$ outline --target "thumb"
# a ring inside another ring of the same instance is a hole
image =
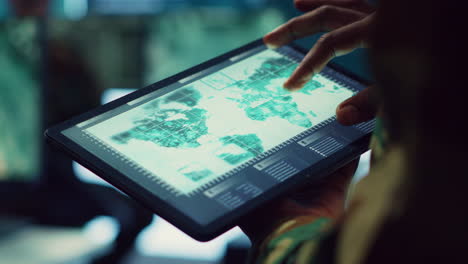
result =
[[[366,121],[367,121],[375,117],[376,111],[376,107],[370,95],[373,88],[372,87],[368,87],[357,94],[348,99],[344,101],[337,107],[336,112],[338,122],[344,125],[352,125]]]

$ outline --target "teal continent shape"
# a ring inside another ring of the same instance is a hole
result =
[[[199,91],[198,91],[191,87],[186,87],[188,88],[183,88],[172,93],[170,95],[165,98],[164,102],[166,103],[175,102],[180,103],[189,107],[192,107],[196,105],[202,97],[202,96]]]
[[[288,59],[284,58],[275,58],[273,59],[269,59],[262,63],[261,69],[256,71],[256,73],[251,76],[250,79],[264,78],[266,71],[280,78],[289,78],[292,74],[298,65],[298,63],[292,63]],[[311,80],[301,89],[298,91],[301,93],[310,94],[310,92],[316,89],[324,87],[325,85],[316,80]],[[280,89],[285,93],[288,93],[284,89]]]
[[[195,148],[201,146],[197,139],[208,133],[208,128],[205,121],[206,120],[207,110],[193,107],[188,110],[184,109],[160,109],[161,101],[155,101],[144,106],[144,109],[146,113],[145,117],[132,121],[136,125],[132,128],[112,136],[111,139],[118,144],[125,144],[131,139],[137,139],[152,142],[162,147],[185,148]],[[193,88],[185,88],[170,95],[164,99],[164,103],[175,102],[188,106],[196,106],[202,95]]]
[[[183,174],[184,176],[195,182],[199,181],[203,179],[212,175],[213,174],[210,170],[206,169],[202,169],[204,170],[192,171],[184,173]]]
[[[286,120],[292,124],[307,128],[309,128],[313,125],[306,113],[299,110],[298,105],[294,102],[292,97],[288,91],[281,87],[275,87],[269,86],[269,82],[275,78],[289,77],[297,65],[297,63],[293,63],[285,58],[268,59],[262,63],[260,68],[257,70],[245,80],[235,83],[234,86],[244,91],[241,98],[226,98],[238,103],[239,108],[243,109],[248,117],[253,120],[260,121],[264,121],[273,117],[278,117]],[[303,93],[309,93],[314,90],[324,86],[324,85],[314,80],[306,85],[301,91]]]
[[[228,163],[232,165],[236,165],[242,162],[255,157],[264,151],[263,145],[261,139],[255,134],[247,134],[245,135],[232,135],[223,137],[219,139],[223,144],[225,146],[233,144],[239,147],[245,151],[242,153],[238,153],[234,154],[228,152],[219,154],[218,157],[222,159]]]

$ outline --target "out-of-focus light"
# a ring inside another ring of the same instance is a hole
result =
[[[193,239],[166,221],[160,218],[155,218],[152,224],[141,233],[136,242],[136,247],[140,253],[149,256],[154,256],[170,258],[180,258],[205,261],[210,262],[217,262],[222,258],[229,243],[243,244],[245,247],[250,246],[250,242],[247,237],[238,227],[234,228],[213,240],[206,242],[199,242]]]
[[[73,167],[73,171],[77,178],[82,181],[86,183],[102,185],[107,186],[111,186],[111,185],[86,168],[74,161],[72,167]]]
[[[119,227],[118,223],[114,218],[105,216],[100,216],[90,221],[84,226],[83,231],[84,235],[91,241],[95,244],[105,246],[111,244],[115,239],[118,233]]]
[[[358,167],[356,170],[355,175],[353,178],[353,182],[357,182],[364,178],[369,173],[370,165],[370,157],[371,151],[367,151],[361,155]]]
[[[3,0],[0,4],[0,18],[6,17],[8,15],[9,11],[8,5],[7,3],[9,2],[4,2]]]
[[[111,89],[106,89],[103,93],[101,99],[101,103],[104,104],[108,103],[132,92],[136,90],[137,89],[123,88],[109,88]]]
[[[74,20],[78,20],[86,16],[88,12],[88,0],[63,0],[64,1],[63,3],[64,13],[67,18]]]

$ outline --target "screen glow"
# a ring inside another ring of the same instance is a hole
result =
[[[155,175],[167,185],[181,194],[188,194],[216,180],[225,173],[269,150],[298,134],[333,116],[337,105],[352,95],[352,91],[319,74],[301,90],[297,92],[289,92],[282,88],[282,84],[297,66],[297,62],[273,50],[265,50],[166,94],[98,124],[85,130]]]

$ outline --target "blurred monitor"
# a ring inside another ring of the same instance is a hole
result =
[[[8,13],[8,7],[6,2],[2,1],[0,3],[0,18],[1,18],[5,17]]]
[[[40,159],[39,151],[42,139],[41,133],[40,88],[40,82],[36,73],[36,62],[32,57],[37,50],[36,42],[34,42],[36,25],[34,21],[30,21],[7,26],[0,20],[0,70],[0,83],[1,87],[0,92],[0,187],[5,183],[27,183],[38,180]]]

